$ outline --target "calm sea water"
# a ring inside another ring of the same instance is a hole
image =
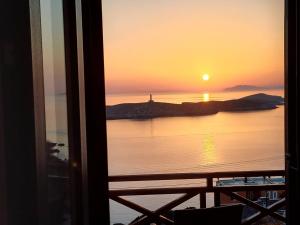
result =
[[[124,174],[137,174],[187,172],[223,171],[275,169],[284,169],[284,105],[274,110],[243,112],[221,112],[214,115],[204,116],[159,118],[144,120],[113,120],[107,121],[107,130],[109,171],[109,175]],[[170,93],[152,94],[155,101],[176,103],[234,99],[258,92],[221,92],[219,93]],[[63,106],[65,102],[65,96],[58,96],[54,102],[50,96],[47,101],[48,125],[48,138],[53,141],[65,142],[67,149],[66,126],[63,117],[51,118],[56,114],[62,115],[66,110]],[[138,182],[118,183],[110,186],[111,189],[123,188],[176,186],[183,185],[199,185],[203,181],[187,181],[157,182]],[[134,219],[139,214],[111,200],[111,223],[127,223]],[[128,197],[128,199],[153,210],[174,199],[177,195],[163,195],[161,196],[150,196]],[[141,94],[129,95],[108,95],[106,99],[108,105],[129,102],[147,102],[150,96]],[[199,198],[196,197],[178,207],[199,206]],[[264,91],[264,93],[283,96],[283,90]],[[62,151],[59,157],[67,157],[66,151]],[[212,196],[208,196],[208,205],[212,205]]]
[[[144,120],[117,120],[107,121],[108,139],[109,174],[134,174],[188,172],[223,171],[275,169],[284,169],[284,105],[274,110],[243,112],[221,112],[214,115],[193,117],[181,117],[159,118]],[[152,98],[156,101],[176,103],[234,99],[258,92],[227,92],[225,93],[171,93],[154,94]],[[156,187],[187,185],[199,185],[200,181],[187,181],[157,182],[138,182],[118,183],[110,186],[111,188]],[[126,198],[153,210],[174,199],[177,195],[163,195],[161,196],[143,196]],[[111,201],[111,224],[118,222],[127,223],[140,214]],[[127,102],[143,102],[149,99],[149,95],[109,95],[106,103],[110,105]],[[181,208],[190,206],[199,207],[199,198],[196,197],[176,208]],[[277,90],[275,91],[265,91],[265,93],[283,96],[283,91]],[[208,196],[208,205],[212,205],[213,197]]]
[[[242,112],[221,112],[214,115],[204,116],[160,118],[141,120],[107,120],[108,140],[109,168],[109,174],[129,174],[152,173],[183,172],[234,170],[259,169],[274,169],[283,168],[284,134],[284,105],[274,110]],[[203,94],[162,94],[153,96],[155,101],[170,102],[178,103],[184,101],[203,101]],[[139,102],[148,100],[148,96],[140,95],[107,96],[107,104],[115,104],[123,102]],[[237,98],[255,93],[253,92],[234,92],[229,93],[219,93],[211,94],[211,99],[225,100]],[[282,91],[269,91],[268,94],[283,95]]]

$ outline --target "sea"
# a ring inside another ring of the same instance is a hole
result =
[[[220,112],[215,115],[182,117],[159,118],[139,120],[107,120],[108,161],[109,175],[117,175],[196,172],[261,170],[284,169],[284,104],[276,109],[268,110],[240,112]],[[58,156],[62,158],[68,158],[67,128],[66,119],[65,95],[46,96],[47,138],[51,141],[65,144]],[[235,99],[258,93],[258,91],[244,91],[244,92],[162,93],[152,93],[153,101],[176,103]],[[189,186],[203,185],[203,180],[184,180],[182,181],[132,182],[110,184],[110,189],[131,188],[145,188]],[[127,197],[125,198],[151,210],[156,209],[170,201],[174,200],[179,195],[161,195],[159,196],[138,196]],[[141,214],[110,200],[111,224],[120,223],[127,224]],[[106,105],[112,105],[123,103],[145,102],[149,100],[150,93],[136,94],[106,94]],[[199,207],[199,195],[177,207],[178,208]],[[267,90],[262,92],[267,94],[283,96],[284,90]],[[212,206],[213,196],[208,193],[207,205]]]

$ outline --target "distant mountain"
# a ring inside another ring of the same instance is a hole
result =
[[[257,102],[258,103],[270,104],[277,105],[283,105],[284,103],[284,98],[280,96],[268,95],[263,93],[259,93],[257,94],[256,94],[248,96],[241,98],[240,99],[240,100],[253,101]]]
[[[265,110],[276,109],[280,105],[284,104],[284,99],[279,96],[274,96],[260,93],[258,94],[252,95],[238,99],[222,101],[214,101],[193,103],[191,102],[185,102],[181,104],[176,104],[160,102],[151,101],[138,103],[125,103],[106,107],[107,118],[108,120],[117,119],[147,119],[161,117],[188,116],[199,116],[215,114],[219,112],[230,111],[235,112],[244,111],[261,110]]]
[[[223,90],[228,92],[233,91],[255,91],[270,90],[281,89],[284,87],[282,86],[261,86],[245,85],[235,85],[237,86],[230,87]]]

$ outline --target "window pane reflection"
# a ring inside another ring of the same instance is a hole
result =
[[[45,94],[46,128],[48,159],[48,193],[49,225],[70,224],[70,200],[69,196],[70,192],[68,182],[69,184],[68,158],[69,160],[67,129],[67,117],[66,94],[65,62],[64,45],[64,36],[63,17],[62,0],[41,0],[41,15],[42,31],[43,53],[44,78]]]

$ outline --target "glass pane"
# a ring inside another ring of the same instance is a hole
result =
[[[284,170],[284,0],[103,0],[104,47],[107,114],[107,131],[109,166],[109,175],[190,173],[235,171]],[[110,189],[123,189],[170,187],[168,188],[206,185],[206,180],[141,181],[137,182],[110,182]],[[131,196],[125,198],[153,211],[177,197],[172,195],[157,195],[155,196]],[[141,214],[111,200],[111,224],[118,223],[128,224]],[[179,207],[199,207],[199,195]],[[207,195],[207,206],[212,206],[214,202],[214,195]],[[250,193],[258,201],[267,193]],[[229,185],[245,181],[232,179],[223,183]],[[285,183],[284,177],[271,180],[276,183]],[[256,184],[262,181],[260,179],[248,179]]]
[[[68,144],[66,93],[65,63],[64,44],[63,12],[62,9],[62,0],[41,0],[41,19],[42,25],[43,59],[44,75],[45,97],[46,123],[47,148],[48,154],[48,196],[49,218],[49,225],[65,225],[70,224],[70,200],[69,196],[70,192],[69,188],[68,159],[69,159]]]

